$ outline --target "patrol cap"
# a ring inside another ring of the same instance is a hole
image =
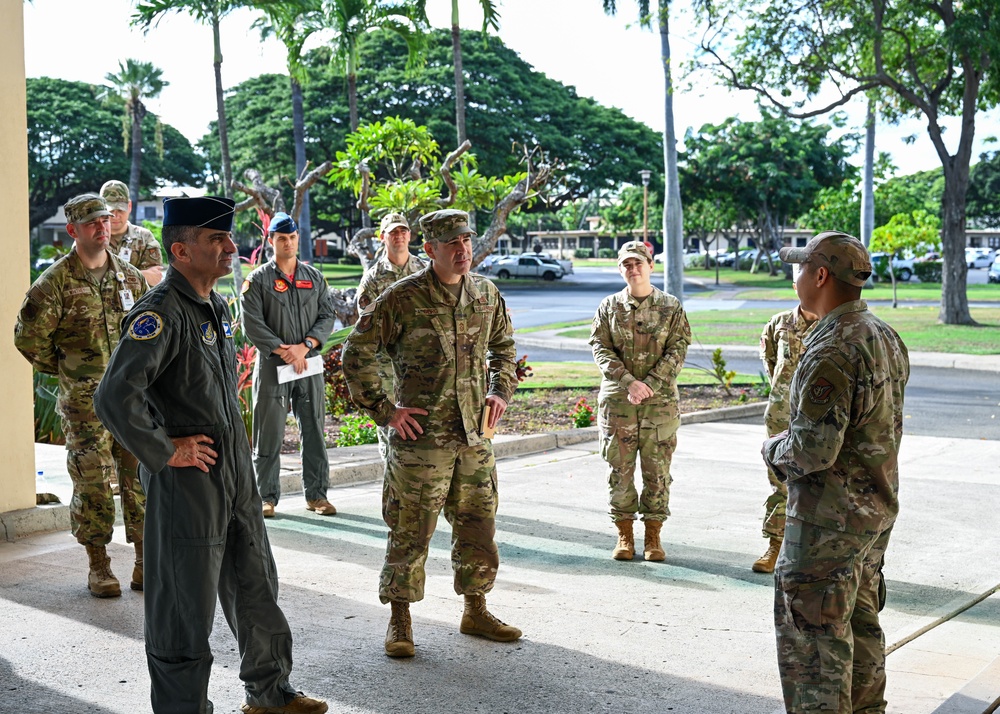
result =
[[[127,211],[130,200],[130,192],[128,187],[124,182],[117,180],[109,180],[103,184],[100,190],[100,194],[106,201],[110,210],[116,210]]]
[[[785,247],[780,250],[779,254],[781,261],[789,263],[805,263],[815,259],[830,271],[837,279],[857,287],[864,286],[872,272],[872,266],[868,252],[862,243],[856,238],[847,234],[835,231],[826,231],[816,235],[803,247]]]
[[[427,242],[447,243],[463,235],[477,236],[476,232],[471,229],[468,224],[469,217],[467,212],[454,209],[443,209],[426,214],[418,220]]]
[[[391,232],[395,227],[402,227],[411,230],[405,215],[398,212],[393,212],[385,215],[381,220],[380,225],[380,235]]]
[[[206,196],[202,197],[177,197],[165,198],[163,202],[164,210],[163,226],[183,226],[204,227],[224,231],[231,231],[235,210],[235,201],[229,198],[217,196]]]
[[[270,234],[279,233],[286,234],[295,233],[298,229],[296,222],[292,219],[290,215],[284,212],[277,212],[271,219],[268,230]]]
[[[618,264],[620,265],[626,260],[630,258],[636,258],[648,262],[652,262],[652,256],[646,244],[641,241],[629,241],[620,248],[618,254]]]
[[[108,208],[104,198],[94,193],[85,193],[70,198],[64,205],[64,212],[68,223],[86,223],[100,217],[112,215]]]

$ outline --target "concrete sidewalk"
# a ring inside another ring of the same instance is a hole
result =
[[[282,582],[282,602],[296,636],[293,685],[331,701],[331,712],[579,714],[583,712],[656,712],[770,714],[781,709],[774,654],[772,578],[752,573],[748,567],[765,545],[759,526],[768,486],[759,460],[760,426],[716,422],[682,425],[674,464],[670,519],[664,529],[667,563],[613,562],[614,527],[607,515],[605,470],[594,441],[557,445],[539,453],[509,456],[498,461],[501,497],[497,536],[502,567],[489,603],[499,617],[524,629],[525,639],[513,644],[494,643],[458,634],[461,600],[452,590],[448,524],[441,518],[427,565],[427,597],[413,608],[417,658],[391,661],[381,650],[389,610],[377,601],[377,580],[386,542],[379,481],[341,486],[329,491],[339,515],[325,518],[306,512],[299,496],[284,499],[268,527]],[[908,436],[902,444],[902,510],[887,556],[888,604],[883,616],[889,654],[889,713],[898,714],[985,712],[1000,695],[1000,595],[992,594],[1000,578],[994,566],[1000,542],[994,516],[1000,490],[1000,442]],[[104,601],[90,597],[85,588],[86,555],[66,532],[57,532],[0,544],[0,625],[7,636],[0,640],[0,711],[123,714],[148,711],[148,681],[142,647],[142,594],[126,590],[120,599]],[[218,712],[235,712],[241,700],[236,645],[220,613],[212,643],[216,658],[210,694]],[[126,572],[131,553],[119,528],[110,552],[119,575]],[[359,463],[371,461],[360,451],[352,457]]]

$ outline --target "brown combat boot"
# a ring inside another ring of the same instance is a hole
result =
[[[270,706],[252,705],[248,703],[241,705],[240,710],[245,714],[326,714],[328,707],[326,701],[306,696],[300,691],[295,698],[282,706]]]
[[[143,575],[143,541],[136,541],[134,544],[136,556],[130,583],[130,588],[137,591],[142,591],[144,582]]]
[[[662,521],[650,521],[644,521],[645,528],[644,547],[644,557],[646,561],[665,561],[665,552],[661,545],[660,536],[660,532],[662,525]]]
[[[486,606],[485,596],[481,594],[465,595],[465,606],[460,626],[460,633],[482,636],[495,641],[508,642],[519,639],[522,635],[521,629],[505,624],[489,612]]]
[[[772,537],[767,551],[752,564],[752,571],[760,573],[773,573],[780,550],[782,539]]]
[[[415,653],[412,630],[412,625],[407,602],[390,601],[391,615],[385,639],[385,653],[391,657],[412,657]]]
[[[631,519],[615,521],[619,533],[618,540],[613,552],[613,559],[618,560],[632,560],[634,553],[634,546],[633,523]]]
[[[105,546],[86,546],[90,567],[88,578],[88,589],[93,596],[101,598],[119,597],[121,594],[120,583],[111,571],[110,566],[110,559],[107,554]]]

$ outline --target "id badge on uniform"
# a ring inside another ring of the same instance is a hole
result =
[[[120,250],[119,254],[119,258],[124,261],[129,261],[131,256],[131,249],[127,246],[123,246]]]
[[[131,290],[127,288],[123,288],[119,293],[123,310],[127,312],[131,310],[135,303]]]

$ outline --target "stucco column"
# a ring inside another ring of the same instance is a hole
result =
[[[5,106],[0,115],[0,186],[4,219],[4,230],[1,235],[8,277],[0,282],[0,378],[0,425],[0,454],[4,455],[0,469],[0,541],[8,535],[2,525],[6,512],[35,507],[35,479],[32,374],[31,367],[15,349],[13,343],[13,328],[18,310],[29,285],[29,238],[26,91],[22,0],[0,0],[0,27],[4,27],[4,42],[0,43],[0,96],[4,96]]]

